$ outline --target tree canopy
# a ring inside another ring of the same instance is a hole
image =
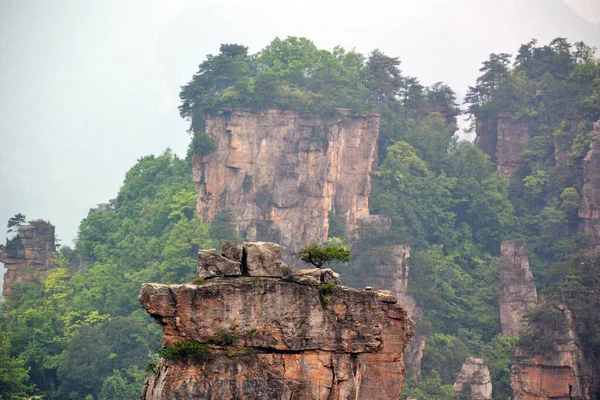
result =
[[[324,245],[320,245],[313,243],[302,248],[299,254],[301,260],[318,268],[320,268],[325,264],[336,262],[341,262],[345,263],[350,261],[350,250],[343,246]]]
[[[144,156],[126,173],[122,187],[106,207],[91,210],[81,222],[74,249],[62,248],[57,258],[61,264],[43,278],[16,285],[0,308],[0,399],[33,394],[62,399],[98,398],[134,399],[158,355],[160,329],[140,308],[136,297],[143,282],[183,283],[194,278],[197,253],[199,248],[218,248],[222,239],[240,240],[227,213],[219,213],[209,225],[195,216],[195,194],[191,174],[191,154],[207,155],[216,148],[204,131],[204,119],[220,108],[240,107],[256,111],[273,108],[330,116],[345,108],[358,113],[376,112],[381,115],[380,133],[369,201],[370,211],[391,221],[389,229],[363,223],[356,232],[348,232],[340,215],[330,214],[330,240],[325,245],[311,244],[300,251],[301,259],[319,268],[328,263],[341,272],[343,282],[365,287],[377,273],[376,266],[391,264],[390,254],[382,254],[380,245],[411,245],[408,293],[414,297],[431,332],[424,350],[421,379],[408,376],[402,398],[443,399],[453,396],[452,384],[466,356],[484,357],[489,366],[496,399],[510,397],[509,373],[516,340],[500,335],[498,302],[499,250],[501,241],[513,237],[527,241],[535,279],[544,294],[563,299],[574,314],[575,327],[587,346],[597,351],[598,304],[589,298],[598,299],[597,259],[575,254],[586,242],[577,232],[583,162],[590,145],[593,119],[600,119],[600,68],[591,47],[559,38],[542,47],[534,40],[521,46],[513,63],[509,54],[493,54],[483,63],[480,76],[466,96],[468,111],[478,119],[495,118],[503,112],[528,125],[533,137],[525,153],[525,167],[515,184],[498,175],[493,161],[472,143],[457,140],[454,118],[459,112],[454,91],[441,81],[428,87],[402,71],[400,59],[376,49],[366,55],[336,47],[331,50],[318,49],[308,38],[277,38],[253,55],[241,44],[223,44],[216,55],[208,55],[190,81],[180,89],[180,115],[190,120],[194,135],[187,158],[181,159],[168,150],[157,156]],[[14,230],[26,217],[19,213],[7,225]],[[556,154],[566,155],[564,163],[557,162]]]

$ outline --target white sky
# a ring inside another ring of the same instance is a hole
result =
[[[558,35],[600,47],[600,0],[403,0],[339,1],[231,0],[213,1],[191,0],[0,0],[0,225],[17,212],[24,212],[29,219],[42,218],[53,222],[63,243],[70,243],[75,237],[78,224],[91,207],[115,197],[127,170],[143,155],[159,153],[168,147],[183,156],[189,139],[186,133],[187,124],[179,118],[177,111],[179,86],[188,81],[207,53],[217,53],[220,43],[247,44],[252,52],[258,51],[276,36],[306,36],[324,49],[339,45],[366,53],[376,48],[401,59],[403,72],[418,77],[425,85],[444,80],[461,95],[474,83],[480,63],[492,52],[516,52],[518,45],[536,36],[544,44]]]

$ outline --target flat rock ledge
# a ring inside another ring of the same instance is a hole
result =
[[[414,323],[390,292],[371,289],[359,290],[338,285],[339,276],[330,269],[313,269],[294,272],[281,261],[281,247],[272,243],[257,242],[240,245],[224,242],[221,256],[212,251],[200,251],[198,270],[202,279],[180,285],[143,284],[139,299],[143,307],[161,325],[163,332],[162,345],[166,348],[183,341],[196,341],[206,345],[209,351],[203,358],[194,360],[174,358],[161,359],[154,374],[145,383],[140,399],[323,399],[399,399],[402,390],[404,369],[404,352],[413,335]],[[204,271],[213,271],[209,277]]]

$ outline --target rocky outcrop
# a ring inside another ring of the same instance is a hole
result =
[[[518,336],[525,324],[523,318],[524,314],[534,308],[537,302],[537,292],[529,266],[529,261],[525,243],[514,241],[502,241],[501,246],[500,271],[500,290],[499,303],[501,327],[503,335],[508,336]]]
[[[591,147],[584,160],[584,172],[582,194],[582,203],[579,212],[579,217],[583,219],[583,231],[589,235],[590,239],[590,249],[596,249],[600,244],[600,120],[594,124],[594,135],[591,143]]]
[[[256,113],[240,110],[229,110],[205,121],[207,135],[216,143],[216,150],[203,157],[194,157],[193,174],[197,195],[197,211],[204,221],[211,222],[218,212],[226,211],[230,213],[240,233],[250,240],[259,240],[271,237],[278,237],[283,246],[296,251],[308,243],[325,241],[328,235],[330,211],[342,220],[350,231],[356,227],[360,218],[369,214],[368,199],[370,188],[370,174],[375,158],[380,116],[376,115],[357,115],[343,111],[337,118],[306,117],[294,111],[271,110]]]
[[[33,277],[37,277],[54,266],[53,261],[53,256],[55,252],[55,227],[46,221],[40,220],[32,220],[26,225],[20,226],[15,237],[7,240],[6,244],[0,253],[0,262],[4,263],[6,271],[4,275],[3,292],[4,296],[10,294],[12,284],[25,282]]]
[[[476,120],[476,136],[475,144],[482,150],[489,155],[496,165],[498,173],[506,177],[511,181],[516,179],[518,171],[524,166],[525,161],[522,150],[530,145],[532,138],[530,133],[528,123],[513,121],[510,114],[501,113],[496,118],[481,119]]]
[[[408,376],[420,378],[421,372],[421,362],[430,324],[425,320],[422,309],[418,307],[414,298],[407,294],[409,273],[410,246],[398,244],[384,244],[369,246],[361,244],[352,248],[360,255],[353,259],[351,269],[352,280],[353,284],[359,287],[378,287],[388,290],[394,295],[407,311],[408,315],[417,322],[417,327],[405,355],[405,362]],[[368,243],[377,242],[378,236],[385,237],[391,228],[391,219],[378,215],[369,215],[361,219],[361,228],[354,240],[360,242],[359,236],[365,236]]]
[[[516,353],[511,369],[511,383],[515,400],[570,399],[591,399],[589,390],[592,377],[592,371],[580,348],[575,334],[572,328],[572,320],[571,313],[564,305],[549,305],[549,310],[558,310],[565,322],[560,324],[555,321],[551,324],[540,322],[532,323],[524,333],[529,340],[524,342],[516,349]],[[543,350],[538,346],[544,346]]]
[[[397,296],[398,300],[407,311],[408,315],[416,322],[416,328],[412,339],[405,353],[405,362],[407,373],[407,375],[417,379],[421,379],[421,368],[424,350],[429,333],[430,323],[426,320],[422,309],[416,305],[416,302],[414,298],[404,293]]]
[[[492,385],[491,378],[488,367],[485,363],[483,359],[469,357],[463,365],[453,387],[457,398],[461,399],[484,400],[492,400]]]
[[[355,275],[360,276],[360,285],[378,287],[391,291],[396,296],[406,293],[408,285],[409,267],[407,259],[410,257],[410,246],[399,244],[384,244],[371,245],[367,250],[359,249],[361,256],[353,260],[353,267],[357,270]],[[391,219],[378,215],[370,215],[360,219],[363,230],[359,231],[359,235],[365,235],[370,243],[373,236],[384,235],[391,229]],[[355,242],[361,240],[357,235]]]
[[[225,398],[258,399],[398,399],[402,390],[404,366],[404,351],[412,335],[414,324],[396,298],[386,291],[358,290],[336,285],[338,278],[332,271],[315,269],[288,274],[284,277],[274,277],[281,266],[281,259],[268,258],[275,253],[273,244],[244,244],[241,251],[240,276],[226,276],[219,274],[191,284],[173,285],[144,284],[140,296],[141,304],[163,329],[162,345],[168,347],[187,340],[205,344],[210,349],[203,358],[192,361],[174,357],[160,360],[156,372],[145,383],[141,399],[221,399]],[[244,256],[252,246],[265,256],[254,257]],[[204,269],[205,258],[200,258],[199,271]],[[210,269],[216,264],[210,261]]]

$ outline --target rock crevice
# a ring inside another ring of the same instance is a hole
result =
[[[519,171],[525,164],[525,159],[522,151],[531,144],[532,139],[527,123],[513,120],[511,114],[501,113],[497,117],[486,119],[478,119],[476,122],[476,136],[475,144],[488,155],[496,164],[498,173],[506,177],[512,181],[516,179]]]
[[[401,392],[404,368],[404,352],[413,334],[414,324],[396,298],[386,291],[359,290],[337,285],[339,279],[333,271],[313,269],[277,276],[282,270],[279,246],[269,243],[247,243],[242,246],[248,253],[248,275],[210,276],[203,283],[174,285],[144,284],[140,296],[141,304],[163,329],[162,345],[168,347],[182,341],[194,341],[209,344],[210,350],[206,357],[195,362],[172,358],[160,360],[156,374],[147,379],[141,399],[218,399],[223,398],[278,399],[300,398],[305,399],[398,399]],[[202,254],[199,258],[199,273],[215,265]]]
[[[483,359],[470,357],[464,363],[458,376],[454,384],[453,388],[458,399],[485,400],[492,400],[492,383],[489,370]]]
[[[503,335],[508,336],[518,336],[525,325],[524,315],[535,307],[537,303],[537,293],[532,274],[529,267],[529,260],[525,243],[514,241],[502,241],[501,246],[500,273],[500,293],[499,302],[501,327]]]
[[[193,162],[193,175],[196,186],[197,212],[207,222],[212,221],[218,212],[230,212],[238,231],[251,240],[277,239],[285,247],[296,251],[307,243],[326,241],[328,235],[330,213],[335,214],[351,230],[357,227],[360,218],[369,214],[368,199],[371,185],[370,178],[379,132],[380,115],[356,115],[342,110],[340,116],[335,118],[305,117],[298,112],[278,110],[270,110],[254,113],[242,110],[223,110],[215,117],[205,119],[206,133],[216,144],[215,151],[202,157],[195,156]]]

